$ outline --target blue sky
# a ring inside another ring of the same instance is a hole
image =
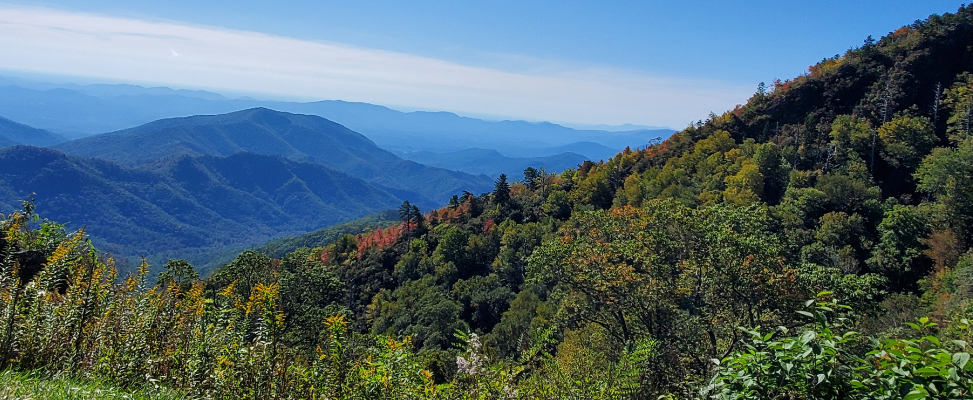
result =
[[[419,109],[442,109],[464,113],[581,123],[665,125],[678,128],[713,111],[720,112],[744,101],[760,81],[793,78],[815,62],[861,44],[867,35],[878,36],[933,13],[954,12],[960,4],[952,1],[753,1],[741,2],[691,1],[667,2],[645,1],[370,1],[185,1],[50,0],[1,5],[21,12],[0,20],[0,33],[23,42],[0,42],[0,50],[25,61],[0,61],[0,69],[241,92],[298,99],[343,99]],[[164,39],[177,30],[164,53],[184,64],[177,65],[140,52],[159,43],[102,40],[106,37],[149,35]],[[2,32],[13,21],[29,20],[40,28]],[[49,32],[69,30],[86,34],[91,40],[65,38]],[[262,50],[249,56],[246,43],[253,38]],[[126,26],[124,33],[103,31],[105,26]],[[281,60],[272,64],[260,64],[269,58]]]

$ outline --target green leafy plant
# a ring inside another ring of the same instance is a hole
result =
[[[851,322],[843,314],[851,308],[826,299],[830,292],[818,293],[818,300],[809,300],[805,305],[810,309],[797,312],[808,319],[807,324],[797,328],[779,327],[773,331],[764,333],[757,329],[749,330],[740,328],[751,336],[751,341],[745,345],[746,349],[722,360],[713,360],[717,367],[716,374],[702,392],[703,397],[725,399],[769,399],[776,398],[821,399],[838,398],[852,389],[852,383],[858,379],[857,368],[862,361],[849,350],[858,338],[858,333],[847,329]]]

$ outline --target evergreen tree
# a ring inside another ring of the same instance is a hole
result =
[[[407,199],[399,208],[398,214],[400,218],[403,222],[409,222],[413,217],[413,207]]]
[[[425,221],[424,217],[422,213],[417,206],[413,205],[412,204],[410,214],[410,221],[415,221],[416,224],[421,226]]]
[[[494,203],[500,205],[504,205],[508,203],[510,199],[510,188],[507,182],[507,177],[505,174],[501,174],[496,181],[495,188],[493,195],[493,199]]]
[[[524,170],[524,183],[532,190],[536,189],[537,184],[537,180],[540,174],[538,170],[532,167],[529,167]]]

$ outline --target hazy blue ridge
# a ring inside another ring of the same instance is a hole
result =
[[[405,160],[381,148],[364,136],[341,125],[318,116],[294,114],[261,108],[256,108],[219,115],[206,115],[159,120],[133,128],[71,141],[52,147],[68,154],[85,157],[101,158],[129,166],[150,165],[177,155],[211,155],[226,156],[241,152],[282,156],[292,160],[319,163],[386,187],[398,196],[426,207],[444,204],[450,196],[464,191],[479,192],[490,190],[493,181],[486,177],[431,167]]]
[[[67,141],[64,137],[48,131],[31,127],[27,125],[21,124],[2,117],[0,117],[0,147],[5,147],[17,145],[29,145],[42,147],[53,145]]]
[[[543,149],[579,142],[599,143],[617,152],[627,147],[644,147],[652,139],[669,137],[674,131],[667,129],[637,129],[629,131],[617,131],[574,129],[546,122],[508,121],[489,121],[461,116],[447,112],[402,112],[373,104],[332,100],[303,103],[296,102],[260,101],[245,98],[230,100],[216,93],[165,88],[147,88],[131,85],[91,85],[87,86],[40,84],[0,78],[0,98],[0,114],[18,122],[49,130],[70,138],[76,138],[126,129],[160,119],[205,114],[223,114],[250,108],[264,107],[282,111],[316,115],[332,120],[366,136],[383,148],[395,151],[419,151],[450,152],[470,148],[486,148],[498,150],[508,156],[533,157],[554,155],[565,151],[548,152]],[[605,153],[592,154],[575,151],[592,159],[605,158]],[[520,154],[506,154],[507,149],[522,149]],[[523,153],[528,150],[540,150],[542,153]]]
[[[67,223],[71,229],[86,227],[96,245],[115,254],[131,257],[164,254],[202,254],[228,248],[255,245],[276,237],[297,235],[398,206],[403,200],[381,187],[320,164],[293,161],[279,156],[239,153],[227,157],[211,156],[179,156],[155,165],[153,169],[132,168],[103,160],[70,156],[55,150],[26,146],[17,146],[0,150],[0,204],[7,213],[18,207],[21,199],[35,197],[39,213],[45,218]]]
[[[446,153],[421,152],[399,153],[402,157],[422,164],[475,174],[482,174],[495,178],[501,174],[505,174],[513,178],[520,177],[527,167],[542,168],[550,172],[557,172],[576,167],[589,158],[582,155],[568,152],[544,157],[507,157],[495,150],[489,149],[467,149],[461,151]]]

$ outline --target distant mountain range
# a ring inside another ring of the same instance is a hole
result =
[[[225,157],[184,155],[167,159],[150,169],[125,167],[109,161],[71,156],[55,150],[25,146],[0,149],[0,207],[7,212],[19,208],[21,200],[33,192],[38,204],[38,210],[44,217],[69,224],[73,230],[86,225],[97,246],[123,256],[159,256],[178,251],[179,258],[206,253],[231,246],[253,245],[281,235],[295,235],[386,209],[397,207],[403,200],[387,189],[317,163],[297,162],[278,156],[241,153]]]
[[[577,166],[589,158],[579,154],[567,152],[545,157],[519,158],[507,157],[492,149],[467,149],[455,152],[447,153],[418,152],[400,153],[401,157],[426,165],[475,174],[484,174],[494,178],[503,173],[512,178],[519,178],[527,167],[542,168],[551,172],[563,170],[562,166],[567,165]]]
[[[493,149],[508,157],[540,157],[552,155],[548,149],[583,142],[597,143],[610,149],[613,154],[627,147],[644,147],[650,140],[671,135],[674,131],[667,129],[637,129],[628,131],[580,130],[546,122],[506,121],[487,121],[444,112],[402,112],[378,105],[340,101],[296,102],[262,101],[247,98],[230,99],[215,93],[164,88],[147,88],[131,85],[65,85],[41,84],[0,77],[0,114],[15,121],[51,131],[69,138],[76,138],[138,126],[158,119],[206,114],[222,114],[250,108],[265,107],[275,110],[320,116],[336,122],[364,135],[381,147],[395,152],[453,152],[471,148]],[[579,153],[591,159],[607,158],[605,152]]]
[[[582,141],[554,147],[536,148],[508,148],[504,150],[505,154],[512,157],[525,158],[554,156],[565,153],[581,154],[591,160],[607,160],[614,156],[619,152],[610,147],[598,143],[592,142]]]
[[[68,223],[71,229],[89,226],[95,245],[131,260],[146,254],[158,267],[171,255],[189,259],[204,268],[212,267],[213,255],[259,244],[276,237],[297,235],[384,210],[397,208],[405,199],[425,210],[445,204],[450,196],[465,191],[479,193],[493,189],[493,178],[423,165],[381,149],[364,136],[322,117],[257,108],[226,114],[163,119],[129,129],[68,141],[52,133],[0,118],[1,147],[19,145],[0,150],[0,210],[7,212],[19,208],[21,199],[36,197],[39,213],[47,218]],[[22,144],[47,145],[47,149]]]
[[[377,146],[367,138],[341,125],[317,116],[294,114],[259,108],[227,114],[164,119],[133,128],[107,134],[93,136],[60,144],[52,147],[74,156],[101,158],[129,166],[150,165],[160,160],[179,155],[207,155],[226,156],[241,152],[281,156],[294,160],[323,164],[386,188],[400,197],[421,205],[432,206],[445,203],[450,196],[466,190],[477,193],[491,188],[493,183],[491,178],[431,167],[405,160]]]
[[[68,140],[61,136],[45,130],[35,128],[0,117],[0,148],[17,145],[49,146],[64,142]]]
[[[618,125],[597,124],[593,125],[583,124],[564,123],[563,125],[574,129],[585,130],[600,130],[614,132],[642,130],[663,130],[668,129],[667,127],[653,126],[630,124],[629,123]]]
[[[517,121],[485,121],[443,112],[401,112],[372,104],[329,101],[306,103],[232,100],[215,93],[128,85],[28,85],[0,77],[0,198],[0,213],[19,208],[21,199],[35,196],[41,216],[68,223],[71,229],[87,226],[97,246],[132,260],[143,254],[158,266],[170,256],[190,259],[204,268],[213,267],[214,255],[231,252],[277,237],[302,234],[399,206],[405,199],[425,210],[445,204],[450,196],[465,191],[480,193],[492,190],[494,178],[503,173],[517,180],[527,166],[555,171],[576,167],[587,159],[606,159],[628,146],[639,147],[671,130],[639,130],[619,132],[573,129],[554,124]],[[329,237],[336,233],[372,225],[357,222],[341,229],[320,231],[308,238]]]

